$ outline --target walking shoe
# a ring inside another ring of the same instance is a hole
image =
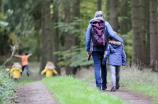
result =
[[[103,89],[101,90],[106,90],[107,88],[107,86],[105,86],[101,88]]]
[[[116,89],[118,90],[120,86],[118,85],[116,85]]]
[[[27,71],[27,76],[29,76],[29,73]]]
[[[110,91],[112,92],[116,91],[116,87],[114,86],[113,86]]]

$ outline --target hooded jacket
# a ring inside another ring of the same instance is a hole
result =
[[[105,65],[106,63],[107,57],[109,60],[109,65],[119,66],[123,65],[124,67],[126,64],[126,56],[122,45],[119,45],[115,43],[112,44],[111,42],[110,44],[108,44],[105,52],[104,53],[104,57],[102,61],[102,64]]]
[[[53,73],[57,74],[56,70],[54,69],[48,69],[46,66],[45,68],[42,72],[42,74],[46,73],[46,77],[52,77]]]
[[[11,69],[6,69],[8,70],[6,71],[13,72],[13,78],[20,78],[20,73],[23,71],[18,67],[14,67],[10,70]]]
[[[123,43],[123,40],[117,35],[116,34],[113,30],[109,23],[102,18],[95,18],[90,20],[90,24],[88,26],[86,34],[86,51],[89,52],[91,51],[93,46],[93,42],[91,37],[92,35],[92,30],[91,32],[92,28],[92,25],[91,24],[93,21],[98,19],[101,20],[105,21],[105,28],[107,31],[109,36],[114,39]],[[93,51],[104,51],[104,48],[102,48],[94,47]]]

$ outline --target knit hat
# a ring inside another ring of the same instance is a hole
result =
[[[21,68],[21,65],[17,62],[16,61],[13,65],[13,67],[16,67]]]
[[[93,17],[98,18],[103,16],[104,19],[105,17],[105,15],[103,11],[96,11],[95,16]]]
[[[55,67],[53,63],[51,62],[47,62],[46,66],[47,68],[47,69],[51,70],[55,69]]]

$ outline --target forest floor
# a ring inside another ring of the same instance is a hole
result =
[[[25,83],[19,84],[19,85],[16,92],[16,100],[20,101],[19,102],[19,104],[58,104],[58,102],[54,97],[54,96],[44,84],[44,83],[40,81],[42,79],[41,75],[39,78],[37,78],[37,75],[39,75],[38,68],[36,68],[35,67],[38,67],[38,65],[32,64],[34,65],[29,65],[31,73],[29,77],[26,76],[26,74],[23,75],[21,79],[22,80],[29,78],[29,80],[33,79],[35,81],[30,83]],[[108,93],[121,99],[129,104],[153,104],[153,98],[145,95],[145,94],[138,92],[130,90],[128,90],[124,87],[120,87],[120,89],[114,92],[110,92],[110,90],[112,86],[109,84],[106,86],[108,87],[107,90],[101,92],[106,93]],[[95,87],[95,82],[89,82],[87,83]],[[34,70],[32,70],[33,68],[34,68],[36,69]],[[38,79],[39,79],[40,80],[36,80]],[[36,79],[35,78],[36,75]]]

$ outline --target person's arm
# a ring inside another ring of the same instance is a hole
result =
[[[13,72],[14,69],[13,68],[11,69],[7,68],[6,71],[9,72]]]
[[[27,55],[29,58],[32,54],[33,53]]]
[[[42,76],[45,72],[46,74],[47,69],[45,68],[41,73]]]
[[[122,65],[125,66],[126,66],[126,55],[124,49],[122,52]]]
[[[19,57],[20,59],[20,55],[14,55],[14,57]]]
[[[104,56],[102,61],[102,65],[105,65],[108,57],[109,57],[110,53],[110,44],[108,44],[105,51],[104,52]]]
[[[105,25],[110,37],[114,39],[123,43],[123,39],[118,36],[113,30],[110,24],[109,24],[106,20]]]
[[[53,73],[58,74],[56,70],[54,69],[53,68]]]
[[[91,38],[91,28],[92,28],[91,24],[89,24],[87,29],[86,36],[86,51],[89,52],[90,52],[90,48]]]

